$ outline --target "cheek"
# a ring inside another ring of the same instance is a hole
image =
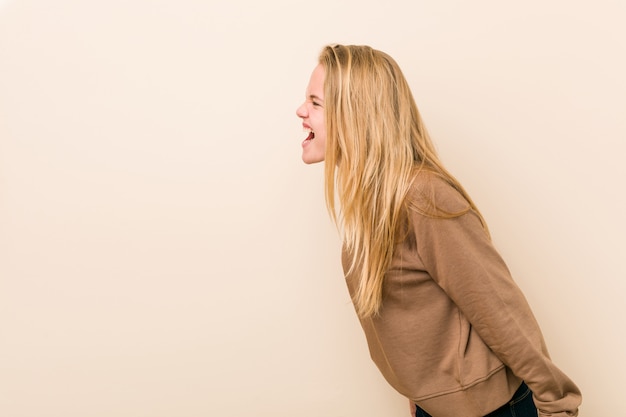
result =
[[[325,140],[326,140],[327,136],[326,128],[322,120],[322,122],[319,128],[318,129],[319,136]]]

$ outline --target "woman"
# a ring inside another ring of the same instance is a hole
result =
[[[372,359],[390,384],[410,400],[412,415],[440,417],[521,416],[577,416],[581,398],[580,390],[550,359],[539,327],[523,295],[491,242],[485,221],[469,195],[440,162],[422,122],[406,80],[397,64],[389,55],[366,46],[325,46],[311,77],[304,102],[296,111],[309,135],[303,142],[302,159],[307,164],[325,161],[325,192],[329,212],[342,231],[344,240],[342,261],[350,294],[367,339]]]

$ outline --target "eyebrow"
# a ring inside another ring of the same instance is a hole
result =
[[[309,99],[321,101],[323,102],[324,100],[318,96],[314,94],[311,94],[307,97],[309,97]]]

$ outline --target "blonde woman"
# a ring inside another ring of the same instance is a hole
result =
[[[428,136],[406,80],[396,62],[386,54],[366,46],[331,45],[323,49],[306,91],[306,100],[296,111],[309,135],[302,144],[302,160],[309,164],[325,161],[325,192],[329,212],[342,231],[344,242],[342,261],[349,290],[368,343],[372,359],[388,382],[410,401],[412,415],[437,417],[576,416],[582,399],[579,389],[550,359],[540,329],[526,300],[491,242],[485,221],[465,189],[442,165]]]

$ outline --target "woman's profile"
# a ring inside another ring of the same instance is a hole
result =
[[[323,48],[307,88],[305,102],[296,110],[308,135],[302,144],[302,158],[305,163],[325,162],[325,196],[330,215],[340,228],[343,240],[342,262],[349,291],[367,340],[372,359],[387,381],[400,393],[409,399],[412,415],[439,417],[576,416],[581,402],[580,389],[550,359],[540,328],[526,300],[491,241],[485,220],[465,189],[441,163],[422,121],[409,86],[398,65],[389,55],[367,46],[330,45]]]

